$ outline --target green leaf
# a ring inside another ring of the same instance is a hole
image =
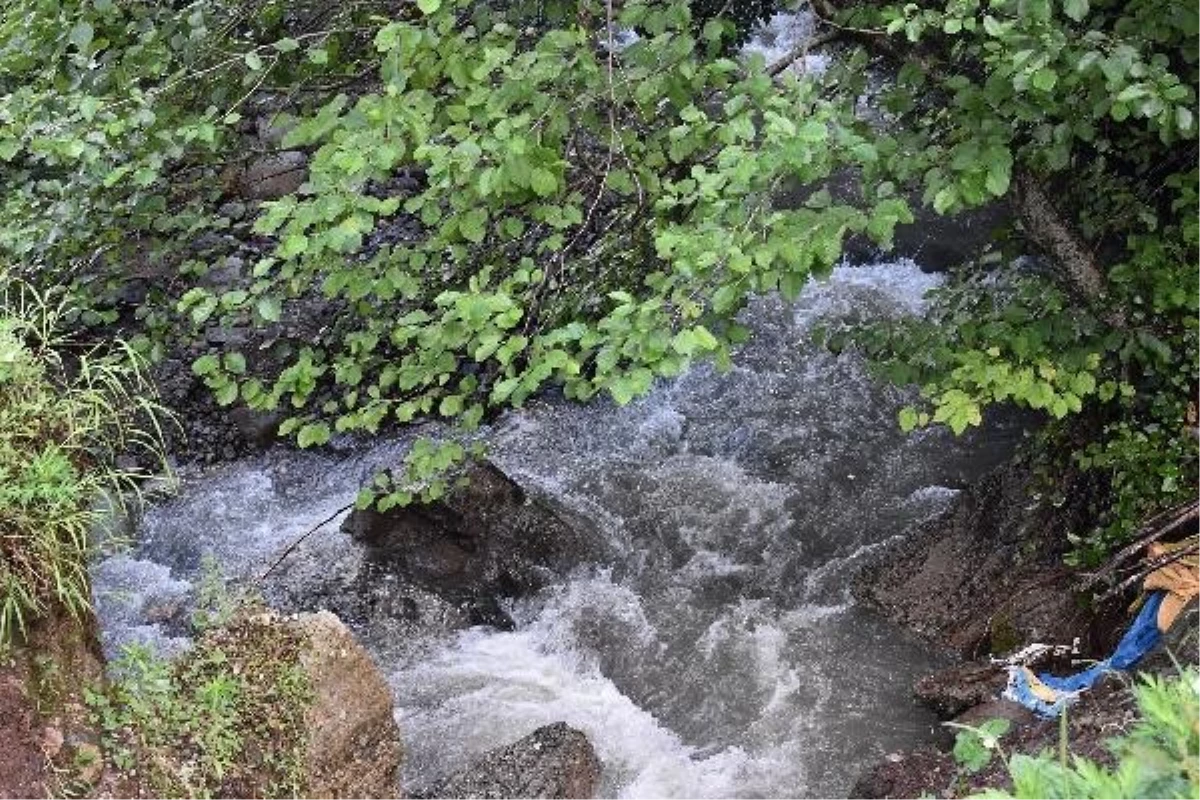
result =
[[[557,179],[552,172],[544,168],[539,167],[532,170],[530,174],[530,186],[533,191],[541,197],[547,197],[553,195],[558,189],[558,183]]]
[[[251,70],[256,72],[262,70],[263,64],[261,57],[257,53],[256,51],[250,51],[244,55],[243,60],[246,66]]]
[[[74,45],[81,51],[87,51],[93,40],[94,34],[94,29],[92,25],[85,21],[81,21],[74,26],[71,30],[68,37],[69,42]]]
[[[256,310],[258,314],[264,321],[271,322],[279,322],[281,315],[281,303],[278,298],[270,296],[264,296],[259,298],[256,304]]]
[[[459,217],[458,225],[460,234],[469,241],[476,244],[482,243],[486,235],[486,225],[488,218],[488,210],[481,207],[472,209]]]
[[[1064,0],[1063,7],[1064,13],[1071,19],[1077,22],[1082,21],[1089,11],[1089,0]]]
[[[1010,186],[1012,161],[1010,156],[1007,161],[997,160],[992,161],[989,165],[985,183],[988,190],[995,196],[1000,197],[1006,194]]]
[[[898,422],[900,427],[903,432],[907,433],[913,430],[918,424],[918,412],[913,407],[903,407],[898,414]]]
[[[1181,105],[1176,107],[1175,113],[1176,115],[1176,126],[1180,131],[1184,132],[1192,130],[1194,123],[1194,116],[1192,110],[1185,106]]]
[[[312,446],[320,446],[326,444],[332,435],[328,425],[324,423],[311,423],[302,427],[297,436],[297,443],[299,447],[304,448]]]
[[[1057,82],[1057,74],[1054,70],[1044,67],[1035,72],[1031,79],[1031,84],[1036,88],[1042,91],[1049,91],[1054,88]]]
[[[214,397],[219,406],[225,407],[231,405],[237,400],[239,387],[237,383],[232,381],[228,381],[223,383],[215,390]]]
[[[223,364],[226,371],[239,375],[246,373],[247,366],[245,358],[243,354],[236,352],[228,352],[223,357]]]
[[[441,6],[441,0],[417,0],[417,4],[422,13],[426,15],[430,15],[438,11]]]

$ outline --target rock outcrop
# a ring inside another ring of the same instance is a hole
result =
[[[1082,608],[1070,591],[1070,578],[1061,558],[1067,531],[1074,529],[1075,502],[1059,507],[1034,500],[1027,471],[1008,466],[969,488],[952,511],[926,525],[919,534],[863,573],[855,594],[894,620],[970,659],[993,653],[1004,653],[1031,642],[1071,644],[1075,637],[1082,637],[1084,652],[1102,652],[1111,644],[1112,626],[1092,626],[1093,615]]]
[[[413,796],[425,798],[594,798],[599,783],[601,764],[590,742],[583,733],[560,722],[540,728],[512,744],[492,751],[467,769],[448,776]]]
[[[228,796],[268,796],[278,775],[266,752],[273,746],[285,752],[294,743],[302,747],[298,783],[309,797],[398,797],[401,750],[390,690],[368,655],[337,618],[328,612],[284,617],[272,612],[249,614],[204,635],[193,652],[184,656],[179,669],[186,673],[190,664],[218,664],[266,696],[295,697],[295,707],[255,707],[239,721],[253,728],[245,733],[246,750],[229,766],[217,793]],[[112,742],[102,741],[84,701],[85,690],[100,691],[105,681],[103,659],[91,614],[79,619],[60,613],[38,622],[24,639],[7,650],[0,663],[0,797],[41,797],[83,792],[93,796],[159,796],[163,786],[194,769],[191,752],[165,744],[134,758],[140,768],[126,769],[106,751]],[[304,696],[272,691],[270,685],[299,664],[306,688]],[[263,726],[275,732],[269,741],[261,741]],[[252,704],[262,699],[245,697]]]
[[[463,608],[473,624],[487,624],[503,628],[511,624],[497,603],[498,598],[523,596],[537,590],[573,566],[596,557],[596,537],[588,536],[582,523],[568,522],[562,512],[524,490],[490,462],[478,462],[467,468],[464,481],[437,502],[394,509],[384,513],[372,509],[354,511],[343,524],[343,530],[365,545],[369,561],[377,568]]]
[[[97,733],[90,726],[83,693],[85,688],[98,685],[102,679],[103,663],[94,620],[89,614],[81,620],[59,610],[33,623],[27,634],[0,654],[0,797],[45,797],[63,793],[62,782],[72,780],[81,771],[84,779],[93,779],[100,763]]]
[[[1018,704],[999,698],[1008,676],[986,656],[1007,654],[1032,643],[1074,645],[1083,661],[1105,657],[1123,633],[1129,620],[1122,604],[1096,610],[1078,602],[1072,590],[1072,576],[1062,563],[1067,531],[1083,529],[1088,499],[1085,486],[1063,482],[1064,503],[1055,504],[1036,497],[1028,469],[1011,464],[969,488],[953,510],[926,525],[918,537],[887,554],[861,575],[855,594],[888,616],[971,660],[922,678],[914,687],[914,695],[944,718],[971,727],[1000,717],[1013,723],[1002,744],[1007,752],[1035,753],[1059,745],[1059,721],[1040,719]],[[892,753],[864,774],[850,792],[855,797],[966,796],[985,787],[1005,786],[1010,779],[1001,758],[971,776],[959,770],[950,751],[924,747],[910,752]],[[1106,757],[1105,740],[1128,725],[1134,711],[1120,679],[1111,677],[1084,693],[1067,717],[1072,751],[1094,759]],[[1139,664],[1139,670],[1162,671],[1176,668],[1165,650],[1196,653],[1197,612],[1192,607],[1167,635],[1165,644]],[[1044,654],[1031,668],[1065,675],[1080,667],[1071,655]]]

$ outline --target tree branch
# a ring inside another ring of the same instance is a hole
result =
[[[1085,241],[1059,213],[1036,179],[1026,170],[1018,168],[1015,172],[1014,189],[1014,203],[1021,221],[1032,242],[1057,262],[1070,286],[1082,299],[1095,307],[1107,296],[1108,285],[1105,275]],[[1125,327],[1125,320],[1118,311],[1101,309],[1100,313],[1107,323],[1119,328]]]

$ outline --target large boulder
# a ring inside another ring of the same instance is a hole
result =
[[[401,580],[433,593],[465,609],[474,624],[506,625],[506,618],[495,601],[502,597],[519,597],[534,592],[579,563],[597,557],[596,537],[588,536],[583,522],[569,519],[563,511],[530,494],[490,462],[472,463],[461,482],[439,501],[380,512],[373,509],[353,511],[341,528],[366,546],[369,561]]]
[[[560,721],[541,728],[512,744],[489,752],[480,760],[466,769],[448,776],[413,796],[426,798],[594,798],[599,783],[601,764],[590,742],[584,734]]]
[[[299,658],[314,698],[305,718],[308,739],[305,769],[307,795],[311,797],[364,797],[379,798],[400,796],[397,774],[402,754],[399,732],[393,714],[393,700],[389,687],[367,653],[336,616],[327,611],[284,619],[283,624],[292,626],[303,635],[306,645]]]

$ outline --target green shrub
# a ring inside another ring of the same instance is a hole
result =
[[[105,758],[124,775],[134,777],[148,796],[181,797],[295,797],[303,792],[306,741],[305,717],[312,696],[307,678],[299,664],[302,636],[276,623],[256,619],[245,606],[237,617],[221,627],[208,630],[191,651],[175,663],[159,659],[143,646],[129,646],[112,667],[117,679],[105,690],[89,692],[88,701],[103,739]]]
[[[1133,688],[1141,718],[1125,735],[1109,740],[1107,744],[1114,757],[1113,766],[1102,765],[1078,755],[1068,755],[1065,741],[1059,753],[1043,752],[1037,755],[1015,754],[1006,760],[1013,790],[990,789],[977,796],[987,798],[1195,798],[1200,795],[1200,733],[1197,728],[1200,710],[1200,674],[1193,666],[1172,677],[1144,674]],[[970,763],[959,761],[969,767],[981,767],[980,748],[968,744],[961,748]],[[998,747],[994,735],[989,738],[990,748]]]
[[[78,346],[56,334],[61,308],[22,284],[13,283],[0,294],[0,646],[23,633],[35,619],[57,607],[77,615],[91,606],[87,568],[93,529],[107,517],[98,502],[104,494],[119,503],[129,491],[136,493],[140,472],[114,467],[116,456],[123,453],[161,454],[158,410],[135,355],[118,345],[108,354]]]

